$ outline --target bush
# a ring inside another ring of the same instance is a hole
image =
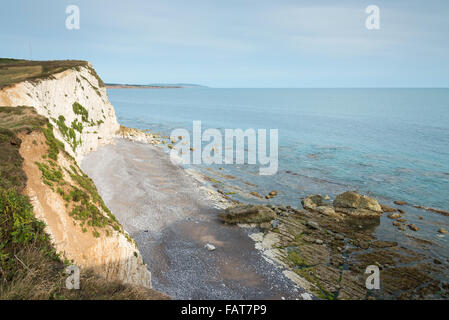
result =
[[[89,114],[86,108],[85,108],[80,104],[78,102],[74,102],[72,106],[73,110],[73,112],[77,115],[81,115],[83,123],[84,122],[89,122],[88,118],[89,116]]]

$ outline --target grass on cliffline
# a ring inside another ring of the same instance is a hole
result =
[[[44,232],[45,224],[35,218],[30,199],[22,193],[26,185],[26,176],[22,168],[23,160],[19,152],[21,141],[18,137],[18,133],[23,132],[27,133],[41,128],[50,138],[47,119],[37,114],[33,108],[25,107],[0,107],[0,300],[9,299],[163,299],[167,297],[152,290],[124,284],[116,281],[108,281],[89,270],[84,270],[81,274],[81,290],[66,290],[65,285],[66,276],[65,271],[68,261],[63,261],[52,246],[49,236]],[[56,151],[61,145],[56,141],[51,141],[47,144],[56,161],[57,155]]]
[[[40,79],[46,79],[50,78],[55,74],[70,69],[74,69],[79,70],[80,67],[84,67],[88,68],[90,72],[98,81],[100,87],[105,87],[103,82],[92,67],[90,67],[87,61],[75,60],[65,60],[43,61],[19,60],[14,59],[0,58],[0,88],[24,81],[37,81]]]

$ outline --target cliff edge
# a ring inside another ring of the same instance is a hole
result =
[[[88,61],[41,61],[9,60],[0,61],[0,106],[31,106],[35,108],[38,114],[45,116],[55,128],[55,136],[65,144],[65,150],[79,162],[85,154],[95,150],[102,145],[110,143],[120,128],[115,115],[114,109],[108,99],[104,84]]]

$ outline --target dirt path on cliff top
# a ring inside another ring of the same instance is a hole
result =
[[[300,299],[304,290],[299,288],[282,274],[282,269],[266,261],[248,236],[248,230],[233,226],[224,226],[217,218],[217,210],[201,185],[181,168],[172,164],[167,154],[154,146],[117,139],[115,145],[107,145],[86,156],[81,165],[82,169],[93,179],[100,193],[107,205],[126,229],[137,242],[140,250],[152,274],[153,288],[177,299]],[[204,247],[208,242],[216,247],[216,251],[209,251]]]

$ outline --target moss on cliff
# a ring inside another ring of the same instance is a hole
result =
[[[77,138],[75,130],[79,130],[80,128],[77,122],[72,122],[72,127],[68,127],[65,122],[65,117],[61,115],[56,119],[52,119],[56,124],[57,125],[59,130],[63,136],[65,141],[68,142],[74,152],[77,148],[82,142],[83,141],[81,139],[77,140]],[[82,123],[81,125],[81,132],[82,130]]]
[[[85,122],[89,122],[89,114],[87,109],[77,102],[74,102],[72,106],[73,112],[77,115],[81,115],[82,121]]]

